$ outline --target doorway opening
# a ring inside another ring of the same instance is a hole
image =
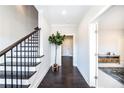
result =
[[[90,62],[93,62],[89,65],[92,65],[92,68],[90,68],[94,73],[95,71],[94,75],[90,74],[93,76],[95,76],[94,84],[96,87],[105,88],[119,88],[124,87],[123,79],[124,75],[122,74],[123,72],[124,67],[123,64],[123,33],[122,35],[123,31],[124,30],[120,30],[123,28],[121,21],[122,22],[119,18],[123,19],[122,11],[124,10],[124,6],[120,7],[121,6],[111,6],[111,8],[109,8],[105,11],[101,14],[103,15],[97,16],[97,17],[92,23],[90,26]],[[96,65],[94,64],[95,69],[93,70],[93,63],[97,63],[96,64]],[[97,23],[97,24],[94,23],[98,22]],[[113,16],[114,14],[114,18]]]
[[[66,36],[64,41],[62,45],[62,53],[61,51],[62,59],[62,64],[63,68],[65,66],[73,67],[73,36],[71,35],[67,35],[69,36]],[[65,62],[65,60],[66,60],[66,61]]]
[[[124,60],[124,53],[123,55],[124,50],[123,46],[124,42],[124,31],[122,30],[123,28],[123,22],[122,24],[123,16],[124,6],[112,6],[111,8],[106,11],[103,15],[96,19],[99,23],[98,34],[98,54],[99,52],[98,59],[98,76],[99,74],[98,83],[98,87],[111,88],[123,88],[124,86],[124,78],[123,80],[124,75],[123,73],[124,67],[123,62],[124,64],[123,58]]]
[[[89,44],[90,48],[89,46],[90,61],[90,86],[97,87],[99,87],[99,83],[98,85],[99,81],[99,77],[100,79],[98,64],[99,66],[98,62],[99,58],[98,60],[99,56],[99,55],[98,51],[99,53],[98,48],[99,50],[98,45],[98,34],[99,30],[98,32],[99,28],[99,23],[97,19],[105,13],[111,6],[112,5],[110,5],[105,7],[90,21],[89,30]]]

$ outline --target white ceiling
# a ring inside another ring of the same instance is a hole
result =
[[[37,6],[35,7],[39,10],[37,11],[41,11],[46,18],[50,24],[77,24],[75,25],[79,24],[83,17],[87,12],[90,7],[91,9],[91,6]],[[62,13],[63,11],[63,15]]]

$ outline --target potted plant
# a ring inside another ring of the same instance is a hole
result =
[[[58,67],[57,60],[57,49],[59,45],[60,47],[61,43],[62,45],[65,37],[65,35],[61,35],[57,30],[57,33],[56,34],[52,34],[50,37],[49,35],[49,39],[48,39],[51,44],[55,44],[55,62],[52,68],[54,70],[52,71],[57,71],[59,66]]]

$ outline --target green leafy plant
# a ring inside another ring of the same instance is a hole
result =
[[[55,63],[56,65],[56,61],[57,59],[56,60],[57,56],[57,47],[61,45],[61,43],[62,45],[65,37],[65,35],[61,35],[57,30],[57,33],[55,34],[51,34],[53,35],[49,36],[49,39],[48,39],[51,44],[55,44]]]

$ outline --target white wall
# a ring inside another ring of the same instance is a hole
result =
[[[34,31],[34,26],[35,28],[38,24],[38,13],[36,9],[32,6],[20,6],[10,5],[2,6],[1,4],[0,9],[0,51],[1,51],[5,48],[7,47],[21,38],[25,36],[33,31]]]
[[[123,48],[124,44],[124,11],[123,13],[124,9],[124,6],[114,6],[112,7],[100,17],[98,19],[99,28],[98,29],[98,33],[99,37],[98,35],[99,40],[98,38],[99,47],[98,52],[99,50],[99,54],[106,54],[107,52],[111,52],[117,54],[115,55],[120,55],[120,60],[121,64],[109,63],[106,64],[102,63],[98,65],[101,66],[124,66],[124,46]]]
[[[77,64],[77,32],[78,30],[76,25],[70,24],[60,24],[56,25],[58,24],[54,24],[52,25],[51,26],[51,35],[52,33],[56,33],[56,31],[58,31],[62,34],[65,35],[63,34],[68,35],[73,35],[73,45],[74,43],[73,48],[74,49],[73,52],[74,56],[73,59],[74,57],[73,61],[73,65],[76,66]],[[54,48],[55,50],[54,45],[52,45],[51,48],[51,65],[55,63],[55,58],[54,57],[55,53],[54,50],[55,52]],[[58,51],[58,56],[57,54],[58,57],[57,62],[61,67],[61,46],[59,46]]]
[[[41,36],[40,40],[41,40],[40,50],[41,48],[40,53],[41,55],[45,55],[43,56],[45,57],[41,58],[41,63],[37,69],[37,71],[35,75],[33,80],[34,80],[31,85],[30,87],[38,87],[38,86],[43,79],[46,74],[48,71],[50,67],[51,59],[50,45],[48,41],[48,38],[50,34],[50,27],[43,14],[40,10],[39,13],[38,17],[39,21],[38,24],[40,28],[41,26],[40,38]]]
[[[90,51],[90,45],[89,47],[90,41],[89,43],[90,39],[89,41],[90,37],[89,39],[89,25],[91,21],[104,7],[105,6],[95,6],[91,8],[86,14],[81,21],[79,26],[78,37],[78,55],[77,66],[79,70],[84,77],[87,82],[90,86],[95,86],[95,77],[94,79],[95,75],[95,73],[96,67],[95,69],[96,63],[94,62],[93,64],[91,60],[90,62],[90,53],[89,55]]]
[[[61,49],[62,55],[63,56],[73,56],[73,36],[66,36],[63,42],[62,47],[62,51]]]

